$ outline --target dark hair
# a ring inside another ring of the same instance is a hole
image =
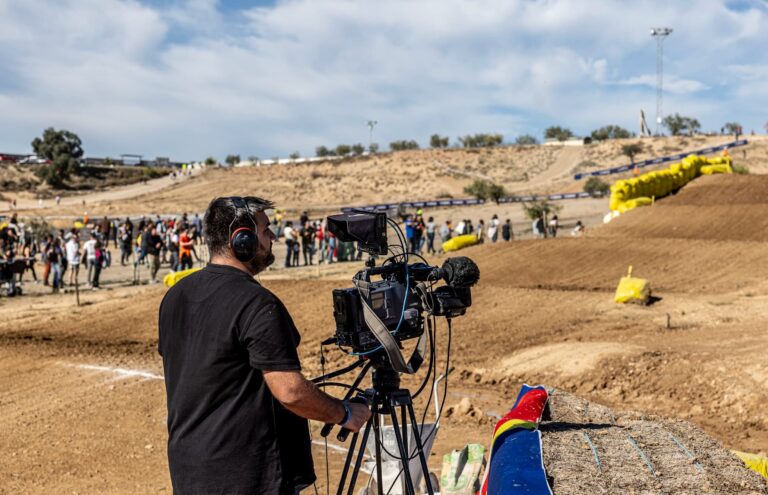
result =
[[[235,207],[231,197],[219,197],[211,201],[205,213],[203,221],[203,230],[207,244],[211,254],[227,254],[228,250],[230,230],[230,224],[233,230],[240,227],[253,227],[255,218],[249,218],[243,210],[238,211],[238,218],[235,220]],[[243,197],[251,217],[258,212],[274,207],[271,201],[256,197]]]

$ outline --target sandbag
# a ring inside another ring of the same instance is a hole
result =
[[[468,234],[455,237],[443,243],[442,248],[444,252],[449,252],[458,250],[478,243],[478,240],[476,236],[472,234]]]
[[[733,171],[730,165],[726,164],[713,164],[709,165],[701,166],[700,172],[702,175],[725,174],[732,174]]]
[[[187,276],[202,269],[200,268],[192,268],[185,270],[176,272],[172,272],[166,275],[163,279],[163,284],[167,287],[171,287]]]
[[[768,480],[768,457],[758,456],[760,455],[746,453],[737,451],[731,451],[745,463],[746,467],[756,472]]]
[[[632,277],[632,266],[629,266],[627,276],[621,278],[616,290],[614,299],[616,303],[626,303],[630,302],[643,304],[647,304],[651,295],[651,288],[649,280]]]

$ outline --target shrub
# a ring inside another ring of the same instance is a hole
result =
[[[430,146],[433,148],[447,148],[449,144],[449,138],[446,136],[441,136],[438,134],[433,134],[430,139]]]
[[[464,187],[464,192],[482,200],[492,200],[498,203],[500,199],[506,196],[506,192],[503,186],[489,181],[477,179],[471,185]]]
[[[570,129],[559,126],[549,126],[545,131],[545,139],[555,139],[559,141],[564,141],[574,136]]]
[[[732,166],[733,172],[734,174],[743,175],[747,175],[750,173],[748,167],[741,165],[734,165]]]
[[[631,132],[619,126],[615,125],[609,125],[600,128],[591,132],[591,139],[599,141],[611,139],[616,139],[629,138],[633,136]]]
[[[528,134],[524,134],[517,137],[515,141],[516,145],[535,145],[539,144],[537,139],[533,136]]]
[[[600,197],[604,196],[610,192],[610,186],[604,181],[597,177],[590,177],[586,182],[584,186],[584,192],[588,193],[593,197]]]

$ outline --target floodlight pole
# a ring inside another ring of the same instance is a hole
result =
[[[369,152],[371,148],[371,147],[373,143],[372,136],[374,127],[379,123],[375,120],[367,120],[367,125],[369,129]]]
[[[655,38],[657,43],[656,59],[657,71],[657,81],[656,88],[657,92],[656,99],[656,135],[660,135],[660,130],[663,118],[662,106],[663,92],[663,42],[667,36],[673,32],[672,28],[661,27],[663,28],[651,28],[650,32],[651,36]]]

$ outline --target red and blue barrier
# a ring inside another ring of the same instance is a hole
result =
[[[552,495],[546,476],[542,455],[541,433],[538,429],[548,398],[547,390],[542,386],[532,387],[524,384],[512,408],[496,425],[490,451],[490,456],[481,495],[511,495],[515,494]]]

